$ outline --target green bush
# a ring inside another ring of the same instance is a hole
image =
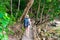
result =
[[[8,27],[7,27],[10,21],[10,17],[8,17],[8,14],[3,12],[0,12],[0,40],[8,40],[8,34],[6,34],[10,31],[8,31]]]

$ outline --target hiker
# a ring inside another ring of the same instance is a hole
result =
[[[30,20],[29,15],[26,15],[24,19],[24,27],[26,30],[26,34],[29,35],[29,29],[31,25],[31,21]]]

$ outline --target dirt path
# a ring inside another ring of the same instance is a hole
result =
[[[25,31],[24,36],[23,34],[22,40],[33,40],[33,36],[32,27],[30,27],[28,31]],[[29,35],[28,33],[29,31]]]

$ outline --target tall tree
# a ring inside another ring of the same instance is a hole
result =
[[[12,0],[11,1],[11,17],[12,15]]]
[[[42,22],[43,13],[45,5],[44,3],[42,10],[40,17],[40,22]]]
[[[37,13],[36,18],[38,21],[38,15],[40,11],[40,4],[41,0],[39,0],[39,3]]]
[[[19,12],[20,6],[20,0],[18,2],[18,9],[16,15],[16,19]]]
[[[34,0],[29,0],[29,1],[25,9],[24,10],[24,11],[20,19],[21,22],[22,20],[27,13],[28,15],[29,10],[33,4]]]

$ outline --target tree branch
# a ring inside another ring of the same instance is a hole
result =
[[[18,2],[18,9],[16,15],[16,19],[20,8],[20,0]]]
[[[42,17],[45,5],[44,3],[41,14],[40,22],[42,22]]]
[[[39,0],[39,3],[37,13],[36,20],[38,18],[38,14],[40,10],[40,4],[41,0]]]
[[[12,15],[12,0],[11,1],[11,17]]]
[[[29,0],[29,1],[22,15],[20,19],[20,23],[22,21],[26,14],[28,14],[29,10],[33,4],[34,0]]]

